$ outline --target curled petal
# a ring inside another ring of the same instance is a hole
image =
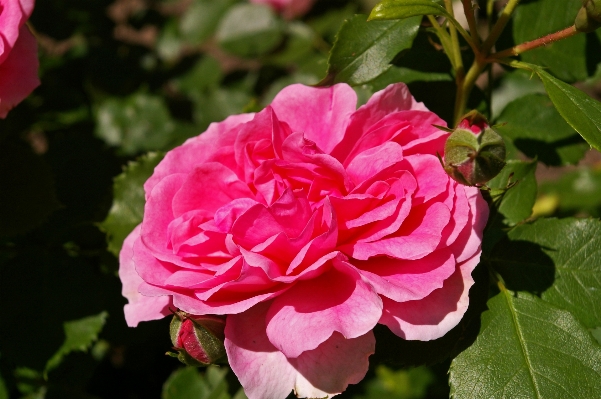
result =
[[[376,257],[363,262],[354,262],[354,265],[361,269],[361,274],[375,289],[381,295],[396,302],[405,302],[424,298],[436,289],[441,288],[445,280],[451,276],[456,268],[455,258],[449,249],[436,251],[432,254],[417,260],[403,260],[384,257]]]
[[[343,137],[351,115],[355,110],[357,97],[354,91],[348,85],[335,85],[328,88],[316,88],[295,84],[285,88],[276,96],[271,104],[279,120],[286,121],[293,132],[301,132],[308,139],[314,142],[325,153],[329,153]]]
[[[37,55],[37,42],[27,26],[23,25],[19,30],[19,36],[10,52],[6,52],[0,55],[4,56],[4,60],[0,65],[0,118],[5,118],[10,110],[28,96],[40,83],[38,76],[38,69],[39,63]],[[0,13],[0,20],[3,13]]]
[[[173,174],[183,173],[188,174],[197,166],[206,162],[218,161],[231,168],[235,168],[234,157],[234,146],[237,135],[237,129],[240,124],[251,121],[255,114],[241,114],[239,115],[233,115],[218,123],[211,123],[206,131],[199,136],[188,139],[184,144],[168,152],[163,159],[156,167],[152,176],[145,182],[144,187],[147,198],[155,186],[166,177]]]
[[[296,283],[294,287],[275,299],[267,314],[267,334],[271,342],[288,357],[297,357],[303,352],[314,349],[331,337],[336,330],[346,338],[356,338],[365,334],[373,329],[380,317],[382,307],[381,300],[370,285],[365,283],[357,271],[351,265],[335,260],[336,267],[317,278]]]
[[[227,317],[225,332],[225,346],[230,365],[240,381],[249,399],[285,399],[293,388],[298,397],[321,398],[330,397],[345,390],[347,385],[359,382],[365,375],[368,369],[368,357],[375,351],[375,339],[371,331],[355,339],[345,339],[340,333],[335,333],[321,345],[313,350],[305,352],[296,358],[288,358],[273,346],[265,333],[265,319],[270,303],[261,303],[243,313]]]
[[[440,338],[457,325],[468,308],[469,302],[469,289],[474,284],[471,274],[479,262],[480,253],[457,267],[456,271],[445,281],[443,287],[439,288],[423,299],[405,302],[397,302],[384,298],[384,309],[380,323],[388,326],[393,333],[408,340],[416,340],[427,341]]]
[[[122,249],[119,256],[120,265],[119,270],[119,276],[122,282],[122,295],[129,301],[124,307],[124,311],[127,324],[131,327],[136,327],[139,322],[160,319],[164,317],[170,313],[169,307],[171,304],[171,299],[167,296],[144,296],[138,292],[139,286],[144,282],[140,276],[136,273],[133,257],[133,246],[135,241],[139,239],[140,226],[137,226],[124,241]]]

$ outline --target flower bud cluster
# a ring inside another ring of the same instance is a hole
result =
[[[177,311],[174,315],[170,325],[170,334],[173,348],[176,352],[167,352],[169,356],[176,357],[184,364],[192,366],[206,366],[214,363],[225,355],[224,338],[225,318],[217,316],[208,315],[198,316],[191,315],[181,311]]]
[[[467,114],[448,138],[445,145],[445,158],[443,166],[448,175],[461,184],[472,186],[478,186],[483,184],[495,177],[505,165],[506,148],[501,136],[490,127],[486,119],[474,110]]]

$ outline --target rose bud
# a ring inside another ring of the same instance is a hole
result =
[[[443,166],[448,175],[461,184],[472,186],[478,186],[483,184],[495,177],[505,165],[506,150],[502,137],[490,127],[486,119],[476,111],[471,111],[462,120],[446,141],[445,148],[445,157]]]
[[[576,30],[580,32],[586,32],[584,33],[592,32],[600,27],[601,27],[601,0],[582,0],[583,5],[579,11],[576,18],[575,23]]]
[[[170,325],[170,333],[172,342],[177,353],[168,352],[167,355],[178,358],[182,363],[192,366],[204,366],[215,363],[219,359],[225,355],[224,338],[225,318],[210,315],[196,316],[179,311],[175,313]]]

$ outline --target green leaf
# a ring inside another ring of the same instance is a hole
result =
[[[98,107],[96,114],[96,135],[102,139],[110,145],[118,147],[118,152],[124,155],[132,155],[148,151],[166,150],[181,141],[182,137],[177,125],[171,116],[163,97],[148,94],[140,92],[125,98],[109,98]]]
[[[82,319],[66,322],[63,324],[66,338],[63,344],[59,349],[48,361],[44,370],[44,377],[46,378],[49,371],[57,367],[62,361],[65,356],[74,351],[86,352],[91,345],[98,339],[98,335],[102,329],[108,316],[107,312],[101,312],[100,314],[93,316],[86,317]]]
[[[494,88],[492,95],[492,102],[491,111],[495,121],[507,105],[513,101],[528,94],[537,93],[546,94],[543,83],[538,79],[533,79],[532,73],[524,70],[517,69],[506,73],[500,80],[498,86]]]
[[[199,373],[197,368],[193,367],[182,368],[172,373],[163,386],[162,399],[229,399],[227,383],[225,377],[228,369],[211,366],[206,369],[206,373],[203,375]]]
[[[123,242],[129,233],[142,221],[145,202],[145,195],[143,187],[144,182],[152,175],[155,167],[163,157],[163,154],[157,153],[149,153],[131,162],[125,168],[123,172],[114,179],[114,197],[113,204],[105,220],[98,227],[107,234],[108,250],[118,257]]]
[[[448,73],[426,72],[400,67],[393,66],[384,73],[368,83],[367,84],[372,87],[375,92],[383,89],[390,84],[398,82],[409,83],[421,81],[422,82],[429,82],[452,81],[451,77]]]
[[[194,116],[195,120],[200,127],[201,131],[207,128],[210,123],[223,120],[230,115],[241,113],[252,98],[246,91],[238,89],[226,88],[220,87],[217,89],[209,92],[204,95],[194,99]]]
[[[265,63],[271,64],[287,68],[295,68],[298,63],[305,59],[313,53],[316,42],[321,40],[309,26],[299,21],[291,21],[286,24],[286,28],[287,38],[285,42],[285,47],[279,49],[274,54],[266,56]]]
[[[345,82],[351,85],[360,85],[376,78],[391,67],[390,63],[397,54],[403,50],[410,48],[417,33],[420,21],[419,17],[411,18],[398,21],[381,21],[367,22],[365,15],[357,15],[345,22],[338,33],[336,41],[330,53],[327,76],[320,84],[328,85],[341,82]]]
[[[450,19],[454,19],[452,17],[441,4],[439,0],[384,0],[377,4],[370,13],[369,20],[378,20],[401,19],[417,16],[432,15],[439,15]]]
[[[246,4],[239,4],[230,8],[219,24],[216,35],[217,40],[221,47],[227,51],[243,57],[252,57],[264,54],[272,50],[279,44],[283,37],[282,30],[282,25],[270,8],[264,5]]]
[[[223,73],[219,61],[214,58],[209,56],[205,56],[199,61],[184,75],[179,77],[174,81],[174,85],[180,92],[184,93],[192,99],[196,99],[205,95],[206,90],[218,87],[223,77]]]
[[[509,232],[506,239],[498,243],[490,256],[489,262],[504,278],[509,289],[528,290],[538,293],[542,292],[541,299],[570,312],[588,328],[601,327],[601,221],[590,219],[569,219],[541,219],[532,224],[519,226]]]
[[[505,398],[538,398],[555,399],[597,397],[601,389],[601,348],[586,329],[567,311],[558,309],[530,294],[513,292],[503,289],[501,293],[492,298],[488,303],[489,310],[482,315],[482,326],[476,342],[453,360],[450,370],[451,397],[456,399]]]
[[[511,181],[516,183],[505,192],[498,208],[499,213],[503,215],[507,224],[512,225],[530,217],[537,195],[537,185],[535,175],[537,163],[536,161],[527,162],[514,160],[510,160],[499,174],[486,184],[493,189],[505,189]]]
[[[578,11],[582,4],[582,0],[539,0],[535,2],[524,3],[517,7],[514,17],[513,32],[515,43],[520,43],[532,40],[560,30],[573,25]],[[586,40],[585,35],[580,34],[567,39],[552,43],[540,48],[529,51],[521,55],[523,60],[530,63],[543,65],[549,68],[552,73],[562,80],[572,82],[585,80],[588,76],[586,64]]]
[[[43,376],[36,370],[24,367],[19,367],[14,370],[14,374],[16,381],[17,388],[20,393],[24,395],[22,399],[44,399],[47,389]]]
[[[506,144],[513,144],[530,158],[536,158],[547,165],[556,166],[574,164],[581,160],[589,147],[574,130],[563,119],[557,111],[548,96],[541,94],[530,94],[513,101],[505,108],[497,120],[495,129],[506,139]]]
[[[511,63],[517,67],[532,70],[540,77],[550,98],[557,110],[566,121],[573,128],[593,147],[598,150],[601,150],[601,103],[593,99],[581,91],[572,86],[553,77],[542,68],[535,65],[523,63]]]
[[[195,45],[201,45],[216,29],[220,20],[227,10],[233,4],[234,0],[223,0],[219,1],[209,0],[195,0],[183,15],[179,24],[179,29],[183,38],[189,43]]]

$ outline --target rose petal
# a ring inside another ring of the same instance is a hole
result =
[[[433,252],[441,240],[443,228],[448,224],[450,217],[450,212],[447,206],[441,203],[434,203],[429,207],[415,207],[401,226],[398,236],[388,237],[372,242],[358,242],[354,244],[347,244],[341,248],[347,253],[351,253],[354,259],[365,260],[373,256],[384,255],[400,259],[419,259]]]
[[[305,351],[315,349],[337,331],[347,338],[356,338],[367,333],[374,327],[381,315],[381,300],[370,285],[366,284],[352,266],[335,260],[335,267],[328,272],[314,279],[298,282],[289,290],[275,299],[267,314],[267,334],[271,342],[288,357],[297,357]]]
[[[456,271],[444,283],[443,287],[436,290],[423,299],[405,302],[397,302],[383,297],[384,309],[380,323],[388,326],[393,333],[405,339],[427,341],[440,338],[457,325],[463,316],[469,305],[469,290],[474,281],[470,275],[479,262],[480,253],[457,267]]]
[[[369,366],[369,356],[375,352],[375,340],[372,330],[367,333],[354,339],[346,339],[340,333],[336,332],[316,349],[305,352],[295,359],[290,359],[290,363],[298,370],[294,391],[298,397],[317,398],[331,397],[344,391],[349,384],[357,384],[364,378]]]
[[[286,122],[294,132],[301,132],[308,139],[316,143],[319,148],[325,153],[329,153],[342,138],[349,122],[349,118],[356,108],[356,94],[349,86],[340,84],[325,88],[315,88],[297,84],[286,87],[275,97],[271,105],[277,115],[278,119]]]
[[[350,123],[344,137],[332,151],[327,151],[334,157],[343,163],[364,134],[368,132],[371,127],[389,114],[404,110],[416,110],[427,111],[424,105],[415,101],[404,82],[390,85],[384,89],[374,94],[365,105],[361,106],[351,117]]]
[[[177,217],[182,214],[189,211],[199,209],[212,213],[215,213],[220,208],[233,200],[241,198],[254,198],[254,196],[246,184],[239,180],[238,176],[227,167],[219,163],[214,162],[210,162],[198,166],[188,174],[182,185],[172,198],[172,203],[173,215]]]
[[[405,302],[424,298],[436,289],[441,288],[445,280],[452,275],[456,267],[455,259],[449,249],[437,251],[423,258],[416,260],[405,260],[382,257],[377,257],[361,262],[352,262],[359,269],[361,274],[375,289],[378,293],[396,302]]]
[[[0,118],[5,118],[10,110],[28,96],[40,83],[38,76],[38,69],[39,65],[36,39],[31,33],[25,24],[18,31],[18,38],[14,44],[10,52],[6,51],[0,54],[0,71]],[[1,21],[5,10],[0,13],[0,26],[3,26]]]
[[[347,385],[359,382],[368,370],[368,357],[375,351],[375,340],[371,331],[355,339],[347,339],[336,333],[316,349],[304,353],[297,358],[289,359],[272,345],[265,333],[265,319],[270,303],[262,303],[240,314],[227,316],[225,331],[225,346],[230,366],[240,381],[249,399],[284,399],[293,388],[298,397],[330,397],[345,390]]]
[[[133,327],[137,326],[139,322],[160,319],[170,314],[171,297],[166,296],[152,297],[144,296],[138,292],[138,287],[145,281],[137,274],[133,258],[133,250],[134,242],[139,239],[140,229],[138,225],[128,236],[124,241],[122,249],[119,255],[120,266],[119,269],[119,276],[122,282],[122,295],[129,301],[124,307],[125,318],[128,326]]]
[[[220,161],[234,170],[236,167],[234,155],[234,144],[236,139],[238,126],[243,123],[251,121],[255,114],[241,114],[239,115],[233,115],[218,123],[211,123],[206,131],[199,136],[188,139],[183,145],[175,148],[167,153],[162,161],[156,166],[153,175],[144,183],[144,188],[147,198],[152,191],[155,185],[169,175],[181,173],[189,173],[197,166],[207,162],[216,161]]]
[[[387,142],[375,147],[364,151],[359,154],[351,161],[346,170],[350,178],[357,184],[368,179],[383,170],[403,160],[403,151],[401,146],[393,142]]]
[[[238,315],[229,315],[226,320],[225,335],[225,346],[229,363],[244,389],[246,396],[250,399],[282,399],[287,397],[294,385],[297,373],[293,366],[288,362],[287,358],[270,343],[265,332],[265,315],[270,303],[261,303]]]
[[[458,262],[462,262],[471,257],[480,251],[483,237],[483,232],[487,222],[489,213],[488,205],[481,195],[478,188],[474,187],[461,186],[465,191],[471,211],[471,217],[465,228],[459,235],[454,244],[450,246],[454,253]]]

